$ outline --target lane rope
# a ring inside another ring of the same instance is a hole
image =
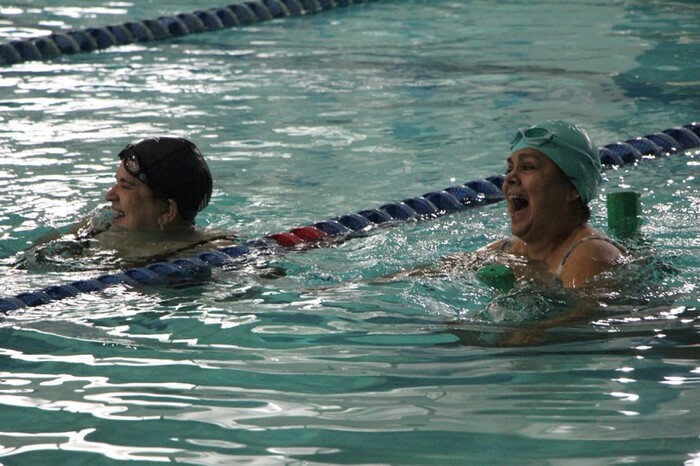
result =
[[[208,9],[138,21],[129,21],[121,24],[65,31],[58,31],[48,35],[0,43],[0,65],[10,66],[17,63],[55,59],[64,55],[102,50],[111,47],[180,37],[191,34],[244,26],[274,19],[313,14],[341,7],[372,2],[377,0],[257,0]]]

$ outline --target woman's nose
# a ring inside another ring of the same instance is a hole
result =
[[[113,201],[117,199],[115,192],[116,185],[114,185],[106,192],[105,196],[105,200],[109,201]]]

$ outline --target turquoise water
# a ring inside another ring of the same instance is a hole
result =
[[[697,153],[686,153],[606,172],[604,189],[593,203],[593,225],[605,229],[605,193],[622,187],[641,191],[646,222],[633,246],[654,264],[630,268],[626,295],[607,299],[608,307],[597,318],[549,329],[534,346],[502,345],[515,324],[492,321],[557,306],[563,297],[540,291],[498,296],[467,273],[384,282],[382,276],[423,264],[436,264],[441,256],[472,250],[508,233],[503,205],[495,204],[430,221],[380,230],[333,247],[289,254],[237,270],[214,270],[210,281],[190,287],[111,288],[11,314],[0,320],[0,464],[115,464],[121,460],[199,464],[699,464],[699,350],[700,204]],[[545,118],[565,116],[587,127],[600,145],[698,120],[700,9],[695,2],[525,2],[384,0],[310,16],[67,57],[50,62],[30,62],[0,69],[0,295],[5,296],[96,275],[91,270],[12,268],[16,254],[52,228],[62,230],[101,204],[116,169],[116,153],[130,140],[161,133],[188,136],[198,144],[210,162],[215,179],[214,202],[199,218],[202,225],[236,230],[249,239],[502,172],[512,129]],[[59,8],[45,0],[0,7],[0,40],[36,36],[54,29],[94,26],[216,6],[215,2],[81,2]],[[265,278],[269,266],[286,271],[280,279]]]

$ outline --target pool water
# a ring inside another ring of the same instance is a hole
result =
[[[593,225],[606,231],[605,194],[617,189],[640,191],[645,220],[639,235],[627,243],[645,259],[625,269],[623,294],[603,297],[604,311],[595,317],[540,331],[537,314],[565,305],[570,297],[542,289],[500,293],[478,282],[470,272],[387,280],[385,276],[478,248],[509,233],[504,205],[497,203],[426,221],[387,228],[329,247],[269,257],[243,267],[212,270],[211,279],[186,286],[115,287],[7,314],[0,321],[0,464],[114,464],[123,460],[196,464],[699,464],[700,300],[700,224],[699,153],[690,151],[605,172],[603,190],[593,202]],[[197,143],[208,160],[216,182],[212,203],[197,219],[202,226],[236,231],[251,239],[503,172],[512,130],[545,118],[567,118],[582,124],[601,146],[698,120],[700,7],[692,1],[528,2],[382,0],[294,18],[0,68],[0,297],[96,276],[82,257],[78,267],[14,267],[20,252],[51,230],[62,231],[100,205],[113,180],[119,150],[127,143],[154,133],[187,136]],[[82,1],[57,7],[47,0],[0,6],[0,42],[65,30],[104,25],[223,5],[212,2],[133,2]]]

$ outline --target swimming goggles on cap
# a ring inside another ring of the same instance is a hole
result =
[[[118,155],[123,162],[123,164],[127,172],[132,176],[138,179],[145,184],[150,185],[148,177],[141,169],[141,165],[138,156],[134,150],[133,144],[128,144]]]
[[[510,144],[511,149],[522,140],[532,145],[540,147],[550,142],[562,147],[569,149],[583,156],[587,159],[591,159],[591,154],[580,148],[558,137],[556,132],[548,130],[549,129],[534,127],[536,128],[519,129]]]

